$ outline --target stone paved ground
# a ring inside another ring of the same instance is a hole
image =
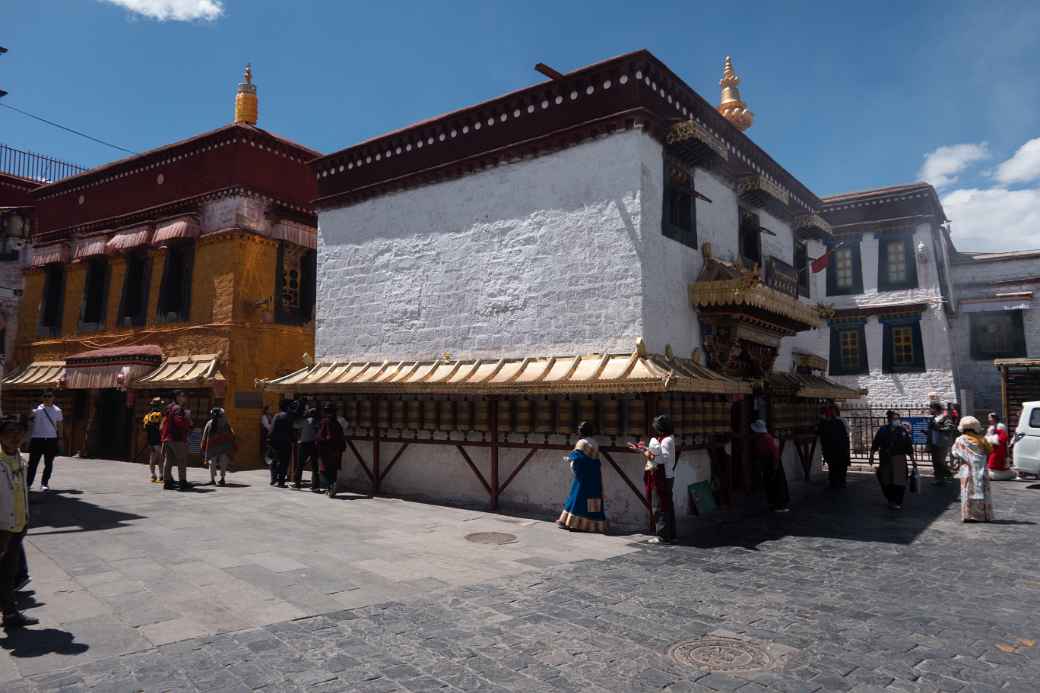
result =
[[[995,485],[999,524],[961,525],[951,487],[927,487],[899,515],[886,510],[869,475],[859,475],[846,492],[817,491],[789,515],[763,515],[702,531],[681,547],[636,546],[633,537],[578,536],[557,531],[551,525],[387,500],[336,501],[256,486],[171,498],[130,483],[126,465],[69,462],[60,473],[84,490],[73,506],[38,507],[31,553],[40,627],[0,640],[4,692],[58,690],[125,691],[746,691],[1038,691],[1040,678],[1040,534],[1040,484],[1006,483]],[[176,639],[173,624],[164,639],[135,622],[171,623],[185,613],[210,632]],[[493,547],[466,544],[460,537],[472,529],[513,532],[518,543]],[[719,647],[692,649],[697,666],[680,664],[669,655],[676,644],[712,637]],[[63,589],[49,587],[50,560],[70,576]],[[264,612],[263,594],[298,611],[271,622],[281,605]],[[104,611],[99,617],[81,611],[84,600]],[[348,596],[363,589],[370,595],[358,606]],[[317,579],[291,562],[317,565]],[[320,525],[289,531],[298,518]],[[163,572],[147,572],[145,560],[163,566]],[[61,621],[66,608],[84,618]]]

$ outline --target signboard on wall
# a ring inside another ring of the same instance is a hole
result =
[[[913,444],[918,445],[926,445],[928,442],[928,424],[930,420],[930,416],[910,416],[902,419],[909,425]]]

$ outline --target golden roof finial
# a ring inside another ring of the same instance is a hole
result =
[[[750,127],[753,121],[753,114],[747,107],[740,97],[738,86],[741,80],[734,70],[731,57],[726,55],[724,62],[724,68],[723,77],[720,81],[721,91],[721,99],[718,109],[720,113],[736,127],[742,131]]]
[[[247,63],[243,76],[243,82],[239,83],[235,101],[235,123],[239,123],[251,125],[256,125],[258,118],[258,99],[255,86],[252,82],[252,71],[251,64]]]

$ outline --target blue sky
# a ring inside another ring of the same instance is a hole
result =
[[[564,71],[638,48],[649,48],[709,101],[717,102],[722,59],[730,53],[743,80],[742,93],[757,118],[748,134],[819,195],[926,179],[939,185],[958,245],[964,249],[1040,247],[1033,237],[1040,228],[1040,5],[1035,2],[662,2],[518,2],[380,3],[267,0],[11,0],[0,5],[0,43],[11,51],[0,58],[0,87],[11,93],[3,101],[139,152],[230,122],[235,85],[247,60],[253,63],[260,96],[260,126],[327,153],[382,132],[543,80],[531,67],[540,60]],[[90,166],[123,156],[119,153],[0,108],[0,141]]]

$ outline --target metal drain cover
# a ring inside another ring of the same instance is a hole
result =
[[[489,545],[502,545],[517,542],[517,537],[513,534],[501,532],[478,532],[466,535],[465,539],[473,543]]]
[[[708,637],[699,640],[680,642],[670,648],[669,653],[676,662],[710,672],[740,672],[766,670],[772,668],[775,664],[774,658],[763,648],[751,642],[732,638],[718,637]]]

